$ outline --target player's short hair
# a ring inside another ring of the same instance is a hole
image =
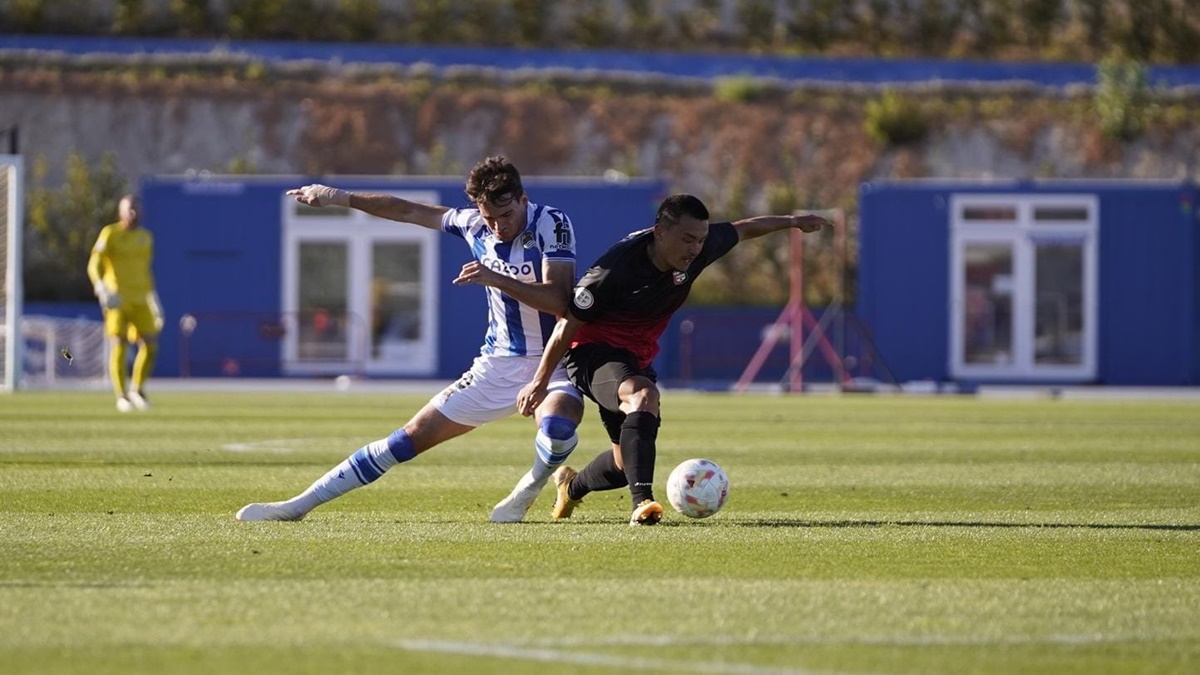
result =
[[[473,167],[467,177],[465,191],[473,203],[487,202],[497,206],[505,206],[513,201],[520,199],[524,194],[520,174],[516,167],[503,156],[493,156],[483,160]]]
[[[666,227],[675,226],[683,216],[689,216],[698,220],[708,220],[710,216],[707,209],[701,200],[691,194],[676,194],[668,197],[662,202],[657,211],[655,223]]]

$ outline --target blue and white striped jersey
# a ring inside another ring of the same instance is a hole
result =
[[[576,254],[572,224],[565,213],[549,206],[540,206],[529,202],[527,206],[527,227],[513,242],[500,242],[487,226],[476,207],[450,209],[443,217],[441,230],[463,238],[469,246],[475,259],[494,271],[524,282],[542,282],[544,260],[575,262]],[[485,287],[489,316],[487,333],[481,351],[482,355],[516,356],[540,356],[557,320],[554,315],[541,312],[492,287]]]

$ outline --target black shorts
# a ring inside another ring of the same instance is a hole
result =
[[[564,361],[570,380],[581,392],[599,405],[600,417],[612,443],[619,443],[621,426],[627,416],[620,409],[619,386],[625,380],[639,375],[657,383],[657,372],[650,366],[640,368],[637,358],[626,349],[613,347],[602,343],[590,343],[576,346],[567,351]]]

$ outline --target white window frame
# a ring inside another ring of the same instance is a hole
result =
[[[950,332],[949,372],[954,379],[1083,382],[1095,380],[1097,367],[1099,200],[1095,194],[965,194],[953,194],[950,199]],[[1083,352],[1080,364],[1039,364],[1035,363],[1036,261],[1036,243],[1046,239],[1080,240],[1083,250]],[[1009,364],[966,363],[963,326],[965,307],[965,248],[972,244],[1003,244],[1011,246],[1013,254],[1013,356]],[[1015,207],[1016,217],[1013,221],[968,221],[963,218],[964,209],[983,206]],[[1035,208],[1045,206],[1086,209],[1086,219],[1078,221],[1034,221]]]
[[[331,211],[329,215],[318,213],[301,216],[296,214],[294,197],[285,197],[282,212],[283,229],[282,298],[285,334],[281,344],[282,371],[287,375],[322,376],[349,374],[384,375],[428,377],[437,373],[438,349],[438,271],[440,231],[376,217],[355,209]],[[350,322],[346,361],[305,361],[298,358],[298,332],[294,323],[299,311],[298,284],[300,244],[321,242],[347,245],[347,312],[360,320]],[[373,357],[370,342],[370,289],[373,246],[378,243],[419,243],[421,248],[422,322],[422,337],[404,351],[403,359],[378,359]],[[429,204],[439,204],[440,195],[435,191],[380,191],[403,199]]]

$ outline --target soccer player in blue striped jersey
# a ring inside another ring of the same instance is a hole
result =
[[[466,192],[474,206],[466,209],[422,204],[383,194],[351,192],[315,183],[287,192],[306,205],[321,207],[333,205],[357,209],[375,216],[442,231],[464,240],[473,256],[453,282],[458,285],[484,285],[488,307],[488,328],[481,352],[467,372],[432,399],[402,427],[356,451],[298,495],[286,501],[248,504],[235,515],[241,521],[301,520],[315,507],[374,481],[396,464],[408,461],[435,446],[516,411],[516,395],[537,370],[545,344],[569,302],[575,274],[575,239],[570,219],[561,210],[529,202],[516,167],[502,157],[489,157],[473,167],[466,180]],[[578,444],[576,430],[583,413],[582,396],[560,366],[549,387],[549,394],[534,414],[537,424],[534,465],[519,481],[511,493],[497,504],[490,515],[493,522],[520,522],[551,475]]]

